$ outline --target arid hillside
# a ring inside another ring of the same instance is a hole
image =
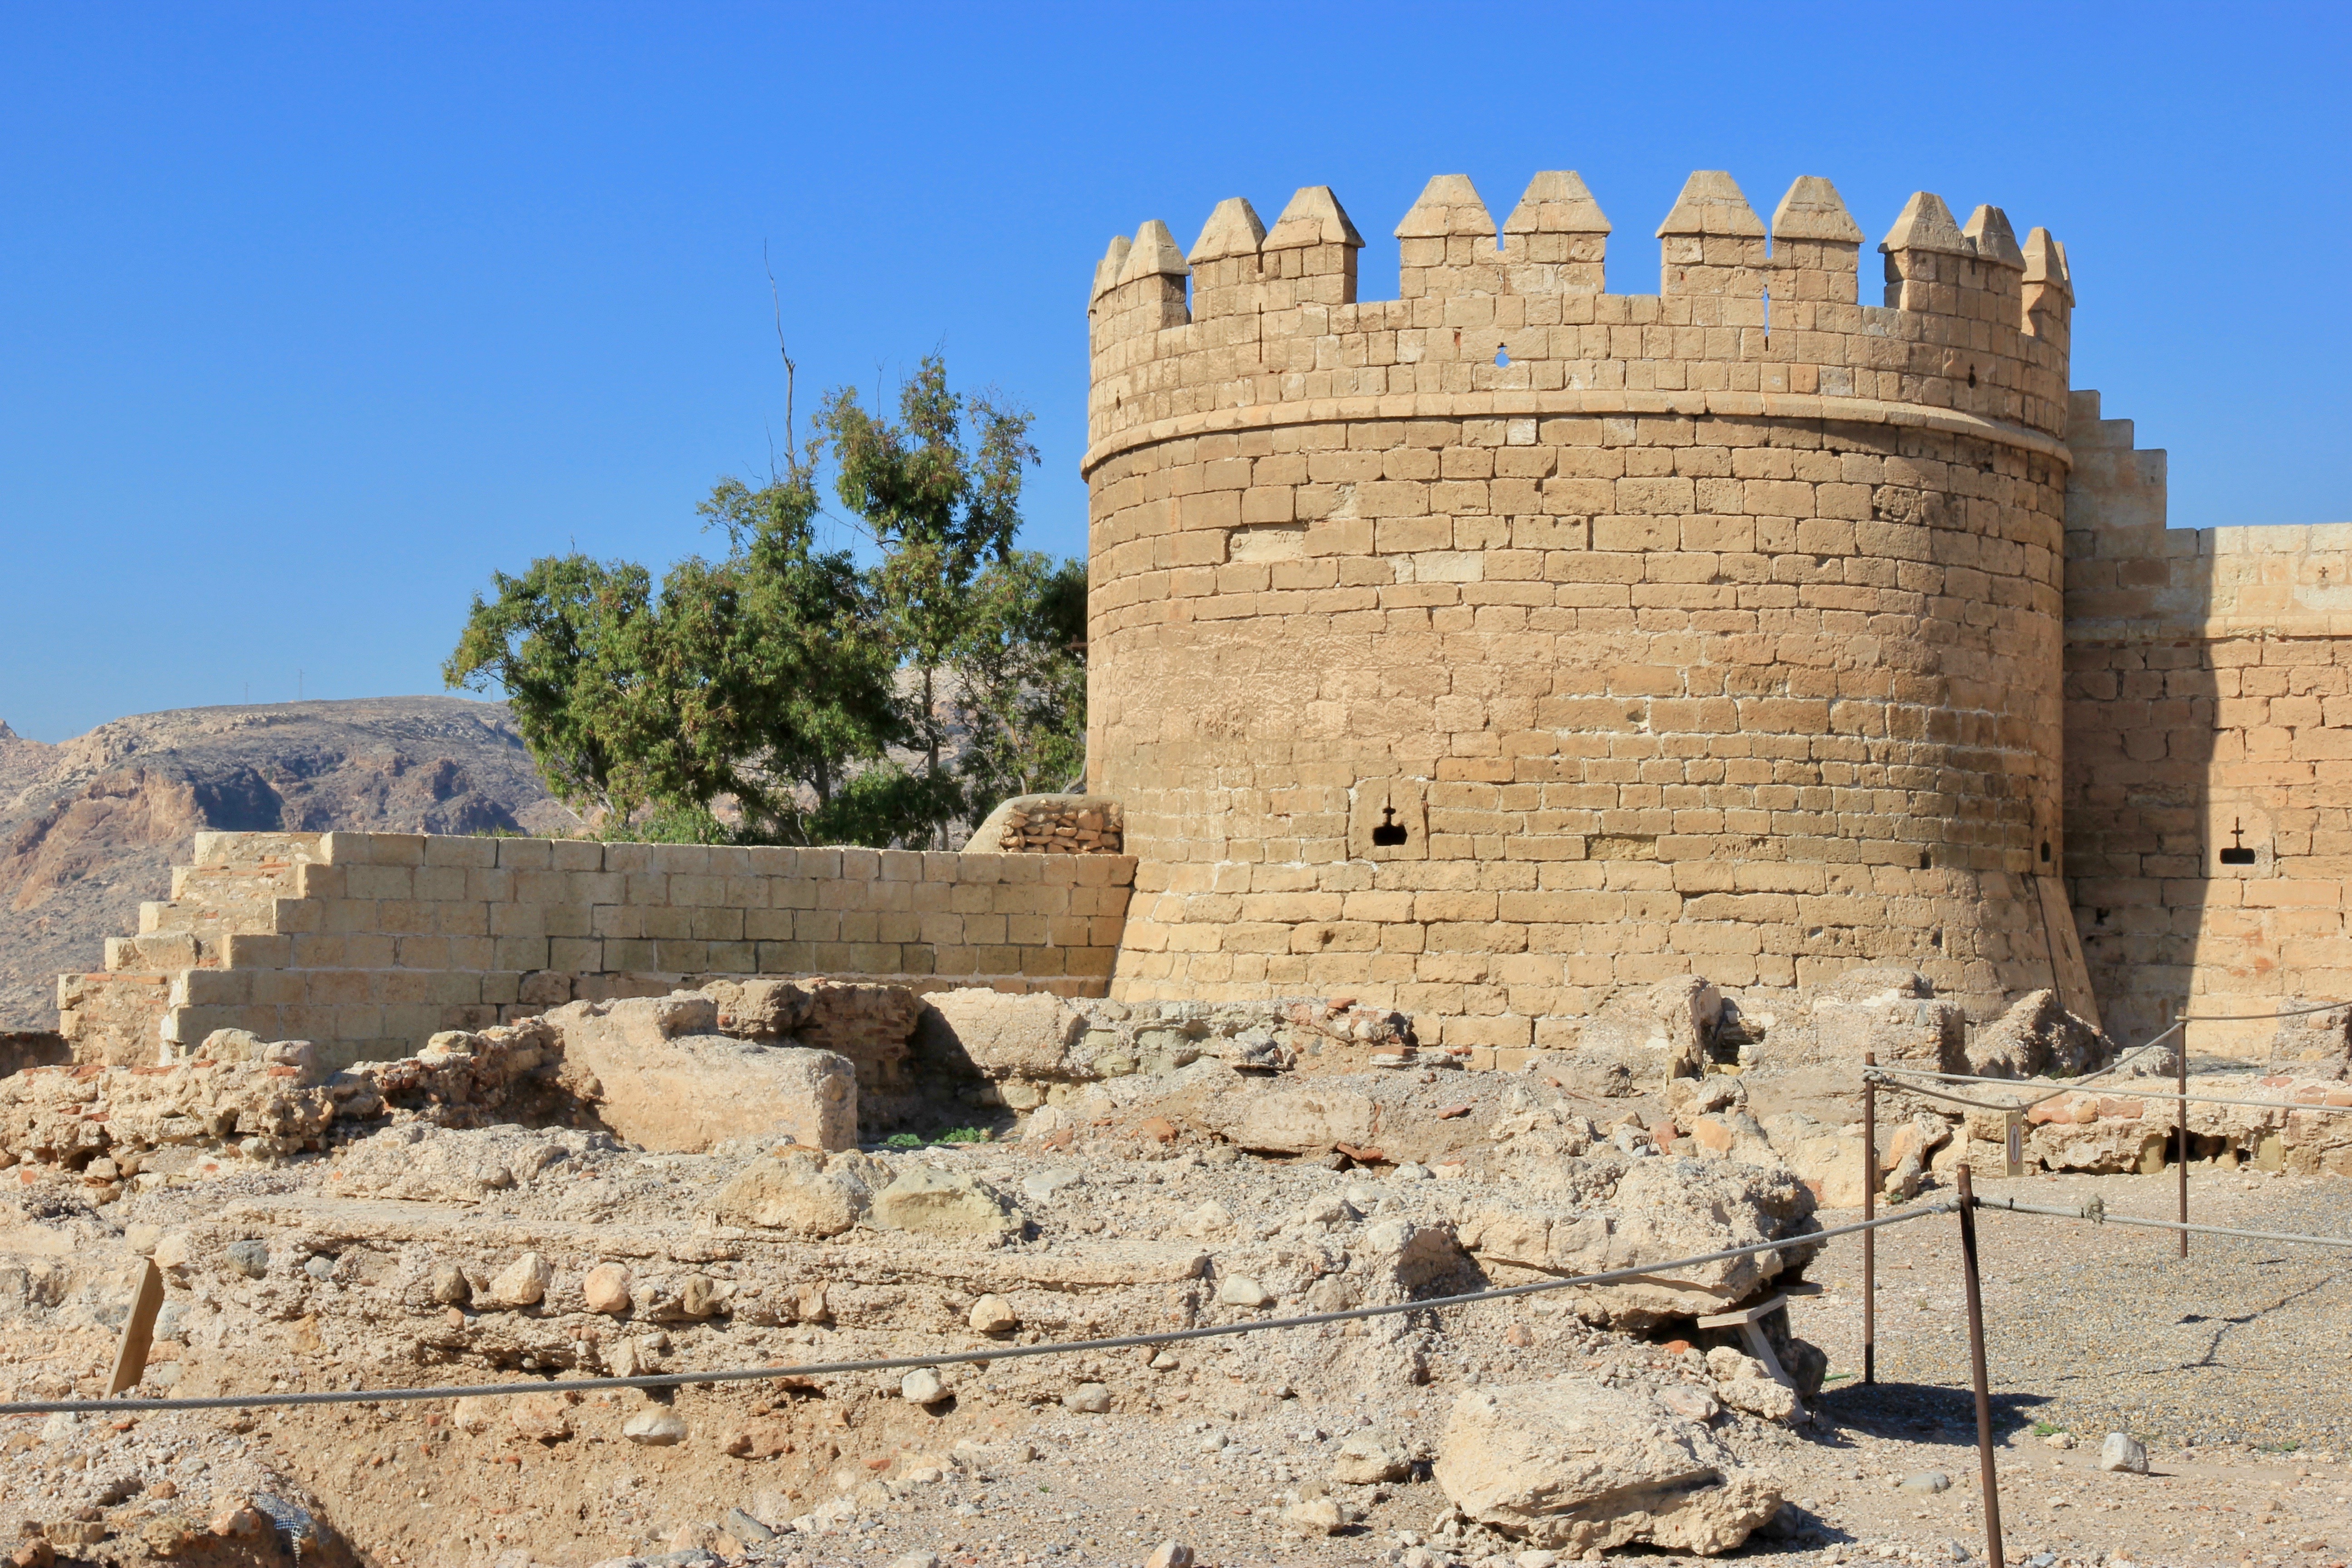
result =
[[[503,829],[541,834],[568,832],[578,820],[548,795],[502,705],[433,696],[193,709],[122,718],[58,745],[23,741],[0,723],[0,1031],[54,1028],[57,973],[100,967],[105,937],[135,931],[139,902],[168,896],[170,862],[197,830],[378,830],[466,833]]]

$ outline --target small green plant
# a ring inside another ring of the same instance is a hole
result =
[[[2032,1426],[2032,1434],[2037,1437],[2046,1437],[2066,1431],[2064,1427],[2046,1421],[2035,1420]]]
[[[889,1136],[883,1141],[883,1146],[893,1150],[908,1151],[921,1148],[925,1141],[914,1133],[899,1132]]]
[[[2302,1447],[2299,1441],[2290,1440],[2274,1444],[2260,1444],[2256,1446],[2260,1451],[2271,1453],[2284,1454],[2295,1452]]]
[[[939,1133],[933,1142],[945,1144],[979,1143],[990,1142],[990,1134],[983,1129],[967,1126],[949,1130]]]

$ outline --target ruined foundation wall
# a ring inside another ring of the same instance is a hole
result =
[[[1824,181],[1798,181],[1767,231],[1726,175],[1695,175],[1664,226],[1664,294],[1602,292],[1603,218],[1573,175],[1539,174],[1501,236],[1466,180],[1435,180],[1402,225],[1403,299],[1355,301],[1355,231],[1327,190],[1304,190],[1268,234],[1242,202],[1222,205],[1187,258],[1155,223],[1105,258],[1094,309],[1089,787],[1123,802],[1139,889],[1112,994],[1125,999],[1346,993],[1404,1011],[1446,1045],[1536,1046],[1614,986],[1696,972],[1728,986],[1793,988],[1864,962],[1908,963],[1977,1009],[2079,973],[2057,896],[2067,309],[2063,254],[2038,230],[2022,253],[1991,208],[1961,228],[1933,196],[1916,196],[1886,244],[1886,305],[1857,303],[1858,231]]]
[[[2102,1010],[2120,1039],[2138,1039],[2167,1026],[2179,1011],[2239,1016],[2352,995],[2352,930],[2347,930],[2347,885],[2352,875],[2352,524],[2177,530],[2166,526],[2164,452],[2135,449],[2131,421],[2102,420],[2095,393],[2077,395],[2067,564],[2066,806],[2072,901]],[[2192,1026],[2191,1048],[2258,1058],[2269,1049],[2274,1024]]]

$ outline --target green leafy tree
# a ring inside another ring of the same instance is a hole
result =
[[[816,437],[786,447],[784,473],[761,489],[723,479],[698,510],[730,546],[723,560],[685,559],[656,586],[644,566],[572,554],[543,559],[476,599],[444,676],[452,686],[502,689],[551,790],[613,837],[704,841],[938,846],[1009,795],[1062,787],[1084,768],[1085,565],[1013,549],[1024,468],[1037,461],[1025,413],[949,391],[943,363],[931,358],[901,387],[898,424],[868,416],[849,390],[830,396]],[[861,571],[849,552],[817,549],[818,465],[827,447],[838,464],[835,489],[873,539],[880,559]]]
[[[816,550],[813,525],[819,508],[806,461],[761,489],[724,479],[698,510],[731,543],[724,561],[688,558],[667,573],[656,595],[645,567],[572,555],[539,560],[520,577],[495,574],[493,596],[477,596],[444,677],[454,687],[503,687],[520,731],[554,794],[617,837],[792,843],[825,841],[869,814],[856,798],[856,770],[903,738],[887,643],[877,634],[864,581],[847,552]],[[736,822],[722,822],[714,807],[731,801]]]
[[[1027,414],[984,395],[959,395],[950,389],[943,362],[929,356],[899,390],[898,423],[866,411],[852,388],[832,394],[820,420],[838,463],[836,493],[869,531],[883,557],[870,575],[884,627],[909,676],[902,712],[922,765],[895,783],[905,842],[943,843],[950,822],[973,823],[1008,795],[1058,787],[1083,766],[1085,566],[1013,549],[1024,468],[1037,462]]]

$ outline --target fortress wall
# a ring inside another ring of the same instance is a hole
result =
[[[1775,216],[1775,244],[1725,176],[1696,176],[1664,228],[1667,295],[1601,295],[1599,210],[1546,174],[1513,216],[1505,248],[1465,180],[1436,180],[1402,225],[1405,300],[1353,302],[1353,229],[1327,192],[1306,191],[1262,240],[1244,203],[1221,205],[1187,260],[1156,223],[1106,258],[1097,293],[1090,603],[1090,788],[1122,800],[1139,881],[1113,994],[1216,998],[1340,991],[1412,1012],[1448,1044],[1526,1047],[1618,985],[1695,970],[1728,985],[1790,988],[1867,961],[1912,963],[1974,1005],[2080,973],[2056,894],[2066,301],[2061,252],[2037,232],[2031,278],[1997,213],[1972,220],[1980,252],[1931,197],[1916,198],[1889,244],[1889,307],[1854,305],[1858,233],[1823,182],[1801,182]]]
[[[2135,1040],[2167,1026],[2178,1013],[2242,1014],[2352,996],[2352,938],[2346,889],[2352,878],[2352,524],[2174,530],[2166,526],[2163,452],[2135,450],[2130,421],[2099,420],[2097,394],[2078,395],[2069,526],[2066,759],[2067,869],[2087,961],[2109,1025]],[[2276,1026],[2264,1022],[2192,1026],[2191,1048],[2260,1057]]]
[[[319,837],[315,857],[290,866],[291,895],[264,900],[253,929],[220,934],[217,966],[184,968],[173,977],[163,1037],[192,1045],[217,1027],[247,1028],[267,1038],[310,1038],[335,1063],[408,1052],[438,1029],[479,1027],[576,998],[663,993],[696,976],[756,974],[889,981],[925,990],[969,985],[1103,995],[1121,934],[1134,862],[1118,855],[938,853],[845,848],[752,848],[331,832]],[[233,868],[242,835],[205,835],[198,855]]]

